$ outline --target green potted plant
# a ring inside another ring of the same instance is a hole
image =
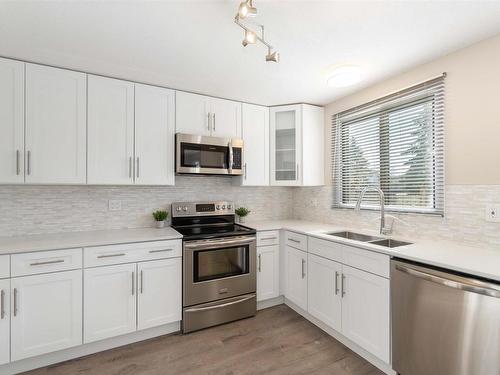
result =
[[[165,221],[168,217],[168,212],[164,210],[158,210],[152,213],[152,214],[156,222],[156,227],[159,228],[163,228],[165,225]]]
[[[239,219],[240,224],[245,222],[245,218],[251,211],[245,207],[239,207],[235,209],[235,212]]]

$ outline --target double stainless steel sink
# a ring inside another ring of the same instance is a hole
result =
[[[372,244],[384,247],[391,248],[395,248],[397,247],[410,245],[413,243],[391,239],[388,239],[370,235],[347,231],[342,231],[340,232],[332,232],[324,233],[327,235],[358,241]]]

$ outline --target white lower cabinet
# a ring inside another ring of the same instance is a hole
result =
[[[11,360],[14,361],[63,349],[82,344],[82,270],[69,271],[22,277],[11,279]]]
[[[307,266],[307,253],[289,246],[285,246],[285,268],[286,276],[285,297],[302,309],[307,310],[307,295],[308,291]]]
[[[10,280],[0,280],[0,365],[3,364],[8,363],[10,359]]]
[[[386,362],[390,363],[390,282],[388,279],[344,265],[343,266],[343,274],[345,278],[344,285],[345,294],[342,300],[342,333],[347,337],[357,344]]]
[[[261,301],[279,296],[279,245],[275,245],[273,246],[267,246],[257,247],[257,301]]]
[[[340,332],[342,329],[342,292],[341,287],[342,265],[334,261],[326,259],[308,253],[308,312],[313,316],[334,329]]]
[[[87,343],[132,332],[136,330],[136,263],[119,265],[108,266],[84,270],[84,296],[85,300],[84,309],[84,342]]]
[[[138,308],[137,329],[144,329],[164,324],[180,321],[182,318],[182,288],[181,284],[182,276],[182,257],[162,260],[145,262],[138,264],[139,289],[138,296]]]

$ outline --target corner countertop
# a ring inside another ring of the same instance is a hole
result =
[[[166,227],[161,229],[153,228],[118,229],[93,231],[71,232],[22,236],[0,237],[0,255],[39,251],[98,246],[114,244],[180,239],[183,236],[170,227]]]
[[[479,247],[448,241],[403,238],[397,237],[395,239],[412,242],[411,245],[394,248],[387,248],[372,244],[327,235],[325,232],[349,230],[382,237],[375,231],[369,231],[343,227],[337,225],[306,221],[294,220],[278,220],[274,221],[256,221],[243,224],[259,231],[284,229],[330,241],[341,243],[403,259],[409,260],[485,278],[500,281],[500,249],[494,248]]]

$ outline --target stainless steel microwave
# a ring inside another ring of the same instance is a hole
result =
[[[243,175],[243,140],[235,138],[225,138],[176,133],[176,174],[204,174],[227,175]]]

